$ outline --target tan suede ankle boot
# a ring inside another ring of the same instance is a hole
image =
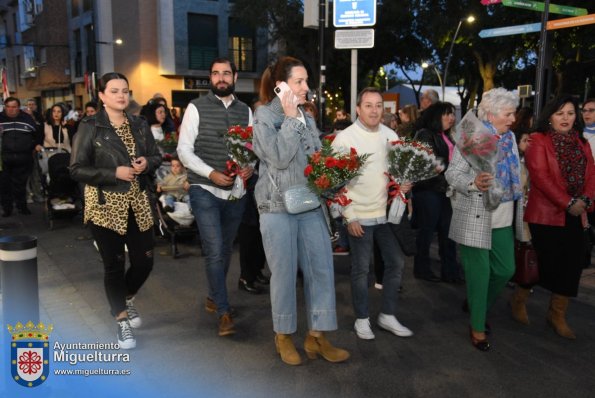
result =
[[[331,362],[342,362],[348,359],[351,355],[346,350],[334,347],[326,338],[322,332],[316,332],[310,331],[303,346],[309,359],[316,359],[318,354],[328,361]]]
[[[276,334],[275,338],[275,342],[277,353],[279,353],[281,358],[284,363],[291,365],[301,365],[301,358],[294,345],[292,341],[291,335],[287,334]]]
[[[517,286],[510,300],[510,302],[512,313],[512,317],[517,321],[526,325],[530,324],[527,312],[526,305],[527,300],[530,294],[530,289],[526,289],[519,286]]]
[[[576,336],[566,322],[566,313],[569,301],[568,297],[556,294],[552,294],[550,303],[550,307],[547,316],[547,321],[554,329],[558,335],[570,339],[576,339]]]

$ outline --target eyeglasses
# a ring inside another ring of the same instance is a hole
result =
[[[216,77],[221,76],[226,77],[230,77],[232,76],[232,72],[230,71],[225,71],[221,72],[217,71],[213,71],[212,73],[211,71],[211,76]]]
[[[581,110],[582,113],[591,113],[595,112],[595,108],[586,108]]]

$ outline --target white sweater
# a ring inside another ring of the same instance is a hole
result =
[[[355,148],[358,154],[370,154],[364,165],[360,176],[353,179],[346,187],[347,191],[346,196],[353,201],[343,209],[343,215],[349,222],[357,220],[385,218],[387,209],[387,190],[388,178],[385,174],[388,170],[388,162],[387,157],[389,141],[397,140],[398,136],[394,131],[381,124],[376,132],[366,130],[358,121],[339,133],[331,145],[338,151],[348,153],[351,147]]]

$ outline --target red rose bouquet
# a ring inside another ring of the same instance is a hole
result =
[[[369,156],[368,154],[358,155],[355,149],[351,148],[349,153],[344,154],[336,152],[331,146],[334,136],[323,139],[321,149],[308,156],[308,164],[304,170],[304,174],[307,178],[309,187],[319,196],[326,199],[329,202],[334,202],[344,206],[348,205],[351,201],[345,196],[346,191],[345,186],[349,181],[360,174],[360,170]]]
[[[500,137],[474,115],[471,109],[463,118],[459,124],[455,127],[455,137],[456,145],[464,159],[468,162],[472,169],[478,173],[487,172],[495,176],[498,160],[500,155],[498,143]],[[501,197],[504,192],[503,186],[495,178],[486,194],[482,195],[484,204],[488,210],[492,210],[499,206]]]
[[[236,176],[234,183],[229,199],[232,200],[239,199],[245,194],[246,188],[246,182],[239,175],[239,170],[249,166],[253,166],[256,162],[257,158],[253,151],[253,131],[251,126],[243,127],[236,125],[230,127],[225,137],[226,144],[228,149],[231,160],[227,162],[227,168],[226,173],[230,176]]]

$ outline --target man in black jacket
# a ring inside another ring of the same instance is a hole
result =
[[[32,154],[34,150],[38,151],[42,149],[42,137],[36,127],[36,123],[31,116],[20,110],[20,99],[13,97],[8,97],[4,102],[4,110],[0,114],[0,127],[2,131],[2,173],[0,179],[1,202],[3,209],[3,217],[11,216],[13,209],[13,202],[16,203],[17,208],[21,214],[31,214],[26,202],[26,186],[27,180],[33,169],[33,159]]]

